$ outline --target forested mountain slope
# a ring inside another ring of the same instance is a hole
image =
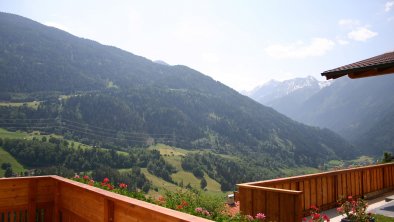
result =
[[[307,126],[294,121],[270,108],[266,107],[201,73],[185,66],[171,66],[159,64],[114,47],[105,46],[93,41],[76,37],[57,29],[45,26],[31,20],[11,14],[0,13],[0,83],[1,101],[14,101],[41,100],[40,105],[35,109],[27,106],[17,107],[0,107],[0,119],[16,119],[14,123],[21,120],[46,119],[51,121],[40,121],[40,129],[63,134],[70,138],[105,147],[120,149],[128,149],[135,146],[144,146],[153,142],[161,142],[189,149],[210,149],[217,153],[231,154],[238,157],[250,165],[271,168],[302,165],[316,166],[329,159],[350,158],[356,154],[352,146],[339,136],[331,131]],[[33,120],[29,126],[32,130],[37,126]]]

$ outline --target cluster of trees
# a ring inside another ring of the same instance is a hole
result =
[[[212,178],[219,182],[221,186],[221,191],[225,191],[234,190],[235,184],[245,182],[278,177],[281,173],[276,169],[271,169],[264,167],[256,167],[247,163],[243,160],[239,159],[231,159],[223,157],[222,156],[210,153],[202,153],[200,154],[189,154],[185,156],[182,160],[181,164],[182,168],[186,171],[192,172],[195,176],[202,179],[201,183],[201,187],[206,186],[206,181],[204,182],[203,176],[205,172]]]
[[[154,150],[150,151],[145,149],[134,149],[129,151],[129,153],[120,153],[114,150],[107,150],[99,148],[83,149],[74,147],[65,140],[52,137],[48,139],[43,136],[41,140],[35,139],[31,140],[13,139],[4,139],[3,144],[4,149],[10,153],[19,161],[24,165],[30,168],[36,168],[36,174],[42,175],[45,174],[56,174],[66,176],[72,176],[73,172],[89,171],[93,170],[100,177],[109,177],[120,178],[125,182],[125,175],[121,174],[117,175],[113,169],[128,168],[133,168],[132,173],[127,175],[131,177],[136,187],[146,190],[150,188],[149,182],[141,173],[140,168],[148,168],[149,172],[170,182],[173,182],[170,175],[175,172],[175,167],[165,162],[158,151]],[[99,173],[98,170],[106,168],[107,175]],[[121,181],[117,179],[113,181]]]
[[[4,174],[5,177],[12,177],[13,175],[12,165],[11,164],[7,162],[8,163],[2,163],[1,168],[2,169],[5,171]]]
[[[150,161],[147,167],[148,172],[152,173],[152,174],[162,178],[167,181],[173,183],[174,183],[173,179],[171,178],[171,174],[174,173],[178,172],[177,171],[175,167],[165,162],[163,158],[160,157],[151,161]],[[159,156],[160,154],[157,150],[158,154]]]

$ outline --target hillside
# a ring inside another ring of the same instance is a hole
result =
[[[251,176],[260,178],[278,176],[278,167],[301,166],[316,166],[331,159],[351,158],[355,153],[352,146],[332,131],[307,126],[292,120],[270,108],[266,107],[201,73],[185,66],[176,66],[162,65],[114,47],[105,46],[93,41],[76,37],[57,29],[45,26],[28,19],[10,14],[0,13],[0,86],[1,98],[5,104],[12,102],[40,101],[38,107],[20,106],[0,106],[0,118],[8,121],[4,128],[29,130],[38,129],[50,133],[55,132],[73,140],[102,147],[126,151],[134,147],[144,147],[159,142],[189,149],[208,149],[218,154],[225,154],[239,157],[239,161],[232,164],[242,163],[257,171]],[[264,175],[258,170],[265,167],[273,170],[271,175]]]

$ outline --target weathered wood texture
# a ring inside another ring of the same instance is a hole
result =
[[[179,222],[186,221],[194,221],[199,222],[210,221],[205,219],[144,202],[80,183],[56,176],[47,176],[43,177],[5,178],[0,179],[0,220],[9,221],[49,222],[53,221],[72,222],[88,222],[92,221],[96,222],[149,221],[160,221],[165,222],[175,221]]]
[[[372,166],[355,168],[293,177],[284,178],[240,184],[238,184],[238,196],[240,203],[240,209],[243,214],[247,214],[254,215],[258,212],[265,213],[269,219],[279,221],[300,221],[299,215],[303,216],[308,215],[308,209],[313,205],[318,207],[322,210],[333,208],[337,206],[337,201],[347,196],[360,197],[386,189],[392,189],[394,186],[394,162],[387,164],[381,164]],[[300,193],[287,193],[285,192],[297,191]],[[288,218],[288,212],[294,217]],[[281,212],[284,207],[287,212]]]

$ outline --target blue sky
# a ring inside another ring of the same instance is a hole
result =
[[[108,1],[54,0],[1,0],[0,11],[13,13],[30,18],[41,23],[65,30],[77,36],[95,40],[103,44],[112,45],[153,60],[162,60],[172,65],[183,64],[195,69],[237,90],[248,90],[271,79],[281,80],[310,75],[322,80],[320,73],[326,70],[394,50],[394,0],[314,0],[285,1],[275,0],[164,0],[123,0]]]

